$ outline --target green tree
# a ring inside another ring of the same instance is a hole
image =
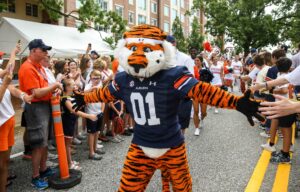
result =
[[[195,48],[200,51],[201,50],[203,49],[203,46],[202,46],[204,38],[201,34],[200,29],[200,24],[197,18],[195,16],[193,19],[192,26],[192,30],[190,36],[188,38],[188,48]]]
[[[174,21],[172,25],[172,33],[176,40],[176,45],[177,49],[183,52],[187,52],[187,43],[183,33],[182,25],[180,20],[178,16],[177,16]]]
[[[281,41],[283,41],[291,37],[283,35],[285,25],[290,25],[293,18],[299,18],[300,13],[296,11],[296,1],[292,0],[287,0],[283,1],[279,0],[235,0],[193,0],[194,4],[193,9],[199,10],[202,7],[204,7],[206,18],[207,16],[207,22],[206,27],[209,33],[215,36],[221,36],[225,35],[233,39],[235,43],[242,47],[246,53],[252,47],[260,48],[269,45],[274,45]],[[266,10],[266,9],[273,5],[273,11],[267,14]]]
[[[82,32],[89,28],[95,28],[109,29],[112,33],[114,37],[107,39],[103,39],[110,43],[112,47],[115,46],[116,42],[120,37],[120,36],[125,30],[127,22],[122,19],[116,12],[102,10],[99,4],[94,0],[78,0],[81,4],[80,8],[72,11],[68,13],[63,12],[63,8],[64,4],[63,0],[38,0],[39,6],[48,13],[49,17],[54,21],[57,21],[60,17],[71,18],[81,22],[80,26],[78,26],[78,31]],[[0,12],[4,12],[8,5],[2,4],[2,7],[0,4]],[[92,27],[91,24],[94,24],[95,27]]]

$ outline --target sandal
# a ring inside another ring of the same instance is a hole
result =
[[[74,165],[76,164],[72,163],[69,169],[77,170],[81,170],[82,168],[78,165]]]
[[[80,163],[76,161],[72,161],[72,164],[78,165],[79,167]]]
[[[101,156],[96,153],[91,156],[89,156],[89,159],[94,160],[101,160],[102,158],[102,156]]]

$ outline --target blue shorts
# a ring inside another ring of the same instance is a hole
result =
[[[89,119],[87,119],[87,133],[93,134],[100,130],[102,123],[103,117],[103,113],[97,115],[98,119],[95,121],[93,121]]]
[[[179,110],[178,115],[179,119],[179,123],[181,127],[181,129],[184,129],[189,127],[191,111],[192,109],[192,100],[188,99],[185,99],[181,101],[179,105]]]

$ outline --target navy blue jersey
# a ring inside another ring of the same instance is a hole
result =
[[[142,146],[156,148],[168,148],[177,146],[183,142],[184,138],[181,132],[179,123],[178,122],[178,111],[179,101],[185,98],[190,89],[198,82],[187,69],[186,67],[179,66],[181,67],[175,67],[167,70],[163,70],[148,78],[142,80],[133,77],[124,72],[118,73],[115,78],[114,82],[109,85],[109,89],[112,94],[115,97],[124,101],[130,114],[131,114],[135,121],[133,143]]]

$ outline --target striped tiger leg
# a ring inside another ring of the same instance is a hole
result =
[[[155,163],[155,159],[150,158],[145,155],[141,148],[134,144],[131,144],[130,148],[129,148],[125,162],[123,167],[121,181],[120,186],[118,190],[120,192],[144,192],[152,176],[157,168],[157,164]]]
[[[173,192],[188,192],[192,191],[192,179],[189,170],[186,152],[185,144],[184,143],[179,146],[175,148],[171,148],[166,154],[159,158],[160,162],[160,169],[165,169],[162,167],[166,166],[171,180]]]
[[[162,191],[165,192],[170,192],[170,180],[171,180],[169,171],[167,166],[163,164],[161,167],[160,166],[162,181]]]

